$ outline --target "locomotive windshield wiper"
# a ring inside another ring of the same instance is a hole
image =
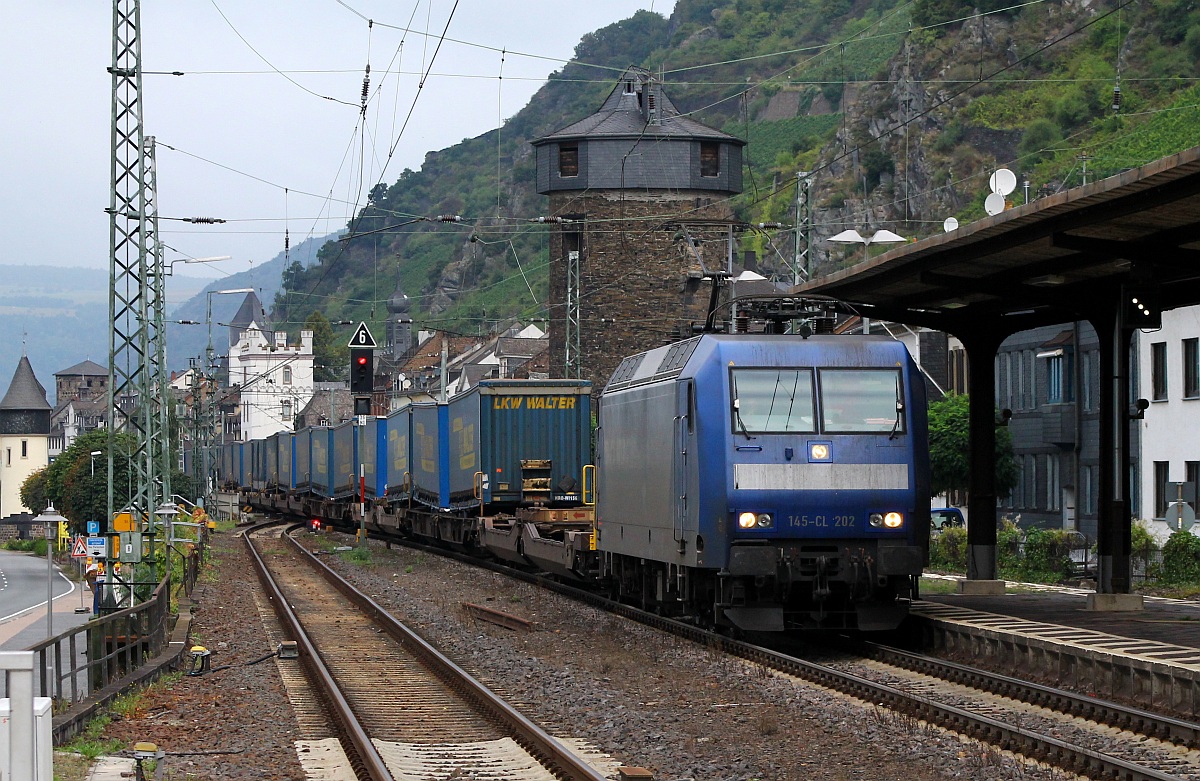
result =
[[[903,401],[897,400],[896,405],[896,417],[891,431],[888,438],[889,440],[893,440],[897,435],[902,416],[904,409]]]
[[[733,397],[732,406],[734,418],[742,434],[749,440],[754,439],[748,432],[740,413],[740,399],[738,395],[736,380],[736,376],[734,373],[731,377],[731,388]]]

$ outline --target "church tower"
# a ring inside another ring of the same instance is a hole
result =
[[[20,486],[30,475],[49,465],[49,443],[51,407],[47,400],[45,389],[37,379],[27,357],[22,355],[6,394],[0,402],[0,518],[27,513],[40,513],[44,508],[28,508],[23,505],[20,498]]]
[[[550,368],[552,376],[565,376],[568,352],[577,354],[581,378],[592,380],[597,393],[624,356],[670,343],[705,318],[710,284],[698,282],[706,271],[727,271],[731,268],[734,222],[728,200],[742,190],[742,150],[746,142],[681,115],[649,71],[630,67],[597,112],[534,142],[538,192],[547,196],[554,226],[550,235]],[[577,308],[569,310],[568,292]]]

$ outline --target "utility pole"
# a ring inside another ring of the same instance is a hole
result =
[[[580,251],[571,249],[567,254],[565,333],[565,366],[564,377],[570,379],[579,379],[582,375],[580,319]]]
[[[793,286],[798,286],[803,280],[811,277],[810,263],[812,214],[811,209],[811,189],[812,181],[810,172],[800,171],[797,175],[796,213],[795,228],[795,252],[793,262]]]

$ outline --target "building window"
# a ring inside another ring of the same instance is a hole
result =
[[[1183,499],[1188,502],[1195,509],[1198,497],[1200,499],[1200,461],[1185,461],[1185,485],[1183,489]]]
[[[558,149],[559,161],[559,177],[576,177],[579,173],[579,149],[578,145],[560,145]]]
[[[1036,509],[1037,465],[1037,458],[1033,455],[1026,455],[1026,462],[1027,476],[1026,487],[1026,493],[1024,505],[1027,509]]]
[[[282,370],[282,383],[286,385],[292,384],[292,371],[291,367],[284,367]]]
[[[1080,390],[1083,407],[1083,409],[1089,411],[1093,409],[1094,400],[1093,399],[1094,393],[1092,381],[1092,367],[1095,357],[1095,353],[1089,351],[1081,353],[1081,367],[1080,376],[1081,386]]]
[[[1013,355],[1016,365],[1015,388],[1015,409],[1024,409],[1025,405],[1024,386],[1025,378],[1023,354],[1018,352]]]
[[[1092,467],[1085,467],[1080,471],[1081,487],[1079,501],[1080,508],[1083,515],[1089,515],[1093,512],[1092,507],[1094,489],[1092,479]]]
[[[292,400],[283,400],[281,403],[281,415],[283,423],[290,423],[292,419]]]
[[[1166,342],[1158,342],[1151,345],[1152,399],[1156,401],[1166,400],[1168,396]]]
[[[962,394],[967,393],[967,379],[968,373],[966,351],[959,349],[949,350],[949,370],[950,374],[949,381],[950,389],[955,392]]]
[[[1056,511],[1061,509],[1061,486],[1059,468],[1061,463],[1056,455],[1047,455],[1046,506],[1048,510]]]
[[[11,448],[6,448],[6,466],[11,467],[11,456],[12,452]]]
[[[28,458],[28,444],[27,440],[21,440],[21,458]]]
[[[1183,380],[1183,393],[1185,398],[1200,398],[1200,339],[1196,338],[1182,340]]]
[[[1170,497],[1168,496],[1169,462],[1158,461],[1154,463],[1154,518],[1164,518]]]
[[[1064,401],[1064,385],[1063,368],[1064,362],[1062,353],[1058,350],[1058,354],[1048,358],[1046,363],[1047,383],[1047,403],[1060,403]]]
[[[700,142],[700,175],[703,177],[716,177],[720,174],[719,155],[719,144],[715,142]]]

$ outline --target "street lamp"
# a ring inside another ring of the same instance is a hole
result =
[[[846,244],[853,243],[862,243],[864,247],[864,258],[866,258],[867,249],[871,243],[898,243],[907,241],[907,239],[895,233],[885,229],[878,230],[868,238],[864,237],[857,230],[849,229],[828,238],[829,242]]]
[[[178,509],[173,503],[167,501],[154,510],[154,515],[159,517],[166,531],[164,552],[165,566],[165,570],[164,575],[170,572],[170,552],[171,546],[174,541],[173,533],[174,529],[173,518],[180,513]]]
[[[91,477],[94,477],[94,461],[96,457],[102,455],[103,451],[98,450],[90,452],[91,470]]]
[[[52,558],[53,548],[51,543],[52,533],[57,531],[59,522],[65,520],[50,503],[43,512],[33,519],[35,523],[44,523],[46,531],[48,588],[47,611],[47,638],[54,637],[52,616],[53,604],[53,562]]]
[[[229,260],[233,256],[219,256],[199,258],[180,258],[170,261],[166,266],[165,273],[166,277],[172,275],[173,266],[177,263],[193,264],[196,263],[208,263]]]

